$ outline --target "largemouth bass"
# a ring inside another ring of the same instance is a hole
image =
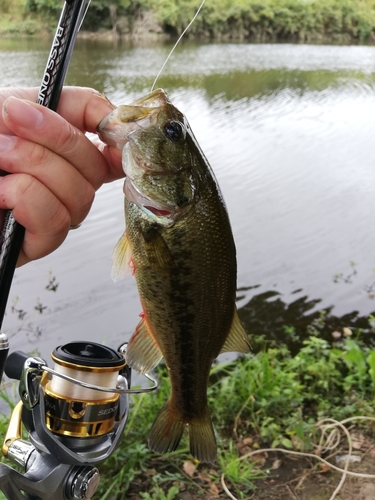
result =
[[[106,143],[123,149],[123,166],[126,176],[124,185],[126,230],[114,250],[113,278],[118,279],[130,271],[135,275],[143,310],[140,321],[128,345],[126,359],[129,365],[138,371],[145,373],[153,369],[164,356],[172,385],[170,398],[154,420],[149,436],[149,448],[160,453],[176,450],[187,424],[189,428],[190,453],[200,461],[214,463],[216,456],[216,442],[207,403],[207,385],[212,362],[223,351],[249,352],[249,345],[246,334],[240,322],[235,305],[236,287],[236,251],[226,207],[215,177],[184,115],[171,103],[163,90],[159,89],[128,106],[119,106],[99,124],[98,131],[101,138]]]

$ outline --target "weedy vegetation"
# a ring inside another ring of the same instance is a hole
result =
[[[215,467],[208,467],[192,460],[188,453],[187,441],[175,452],[161,457],[151,453],[146,446],[148,432],[157,412],[164,403],[169,393],[167,368],[161,367],[156,371],[161,385],[155,393],[132,397],[129,420],[119,449],[101,468],[102,483],[96,497],[102,499],[148,498],[175,499],[183,491],[189,491],[194,498],[227,498],[219,478],[223,475],[227,486],[237,499],[247,499],[259,486],[266,475],[265,467],[260,468],[258,463],[249,459],[242,460],[243,454],[266,447],[312,452],[320,437],[316,423],[325,418],[333,418],[339,421],[356,415],[374,416],[375,378],[375,351],[364,344],[361,330],[346,332],[339,341],[330,343],[321,337],[325,322],[325,312],[310,326],[299,352],[293,355],[287,345],[269,345],[261,340],[255,343],[255,353],[232,362],[217,364],[212,371],[209,392],[210,407],[218,440],[219,453]],[[371,425],[357,423],[362,432],[372,435]]]
[[[375,35],[375,0],[206,0],[205,6],[189,31],[188,36],[206,39],[270,41],[336,42],[341,43],[374,41]],[[180,34],[190,21],[202,0],[92,0],[83,28],[90,31],[100,31],[111,30],[118,35],[139,36],[158,33],[174,37]],[[33,35],[41,33],[40,26],[44,26],[44,32],[53,31],[61,8],[61,0],[0,0],[0,10],[3,14],[0,26],[0,33]]]
[[[211,467],[193,460],[189,454],[186,435],[178,451],[162,456],[150,452],[147,446],[147,437],[155,416],[169,396],[169,379],[166,367],[162,365],[156,370],[160,386],[156,392],[131,397],[130,402],[129,417],[119,448],[100,468],[101,482],[94,498],[100,500],[144,499],[179,500],[183,492],[194,498],[228,498],[221,479],[225,480],[225,486],[235,498],[244,500],[251,497],[261,486],[273,461],[247,456],[264,448],[278,448],[302,452],[314,452],[320,433],[317,423],[326,418],[341,420],[359,415],[374,417],[375,381],[375,350],[367,345],[364,340],[369,333],[375,333],[375,316],[369,315],[368,330],[343,328],[340,336],[336,335],[331,343],[324,338],[328,320],[327,311],[322,311],[307,328],[299,350],[293,353],[286,343],[271,342],[261,337],[252,338],[253,352],[234,361],[219,363],[213,366],[208,393],[209,403],[218,442],[218,456],[215,465]],[[356,422],[351,428],[373,438],[372,424]],[[16,397],[8,392],[16,391],[13,387],[0,395],[11,408]],[[288,338],[294,341],[297,334],[293,326],[284,326]],[[1,434],[5,434],[7,419],[4,415],[0,423]],[[344,435],[341,431],[343,450],[346,445]]]

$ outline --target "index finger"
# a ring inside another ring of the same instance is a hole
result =
[[[86,87],[64,87],[62,91],[57,110],[57,113],[75,128],[84,133],[89,132],[96,133],[96,128],[102,118],[111,112],[114,107],[104,96],[94,89]],[[111,147],[102,145],[100,150],[108,165],[109,169],[105,177],[104,182],[108,182],[123,176],[121,165],[121,152]],[[11,96],[36,102],[39,92],[38,88],[5,88],[0,90],[0,106],[2,106],[5,100]],[[9,129],[0,116],[0,133],[14,135],[17,131]]]
[[[100,121],[105,115],[110,113],[114,108],[107,98],[94,89],[86,87],[64,87],[61,94],[57,110],[57,112],[74,126],[84,132],[96,132],[96,128]],[[39,90],[38,88],[20,88],[10,87],[10,88],[0,88],[0,107],[2,107],[3,103],[8,97],[13,96],[35,102],[37,101]],[[1,120],[0,123],[0,133],[7,134],[12,133]]]

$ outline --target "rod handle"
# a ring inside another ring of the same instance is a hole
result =
[[[0,332],[0,383],[1,383],[6,363],[9,350],[9,343],[7,335],[4,333]]]

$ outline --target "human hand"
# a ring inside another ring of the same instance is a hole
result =
[[[25,228],[25,237],[18,260],[17,267],[53,252],[64,241],[71,226],[75,226],[81,223],[87,215],[94,200],[95,191],[104,183],[120,178],[124,175],[121,165],[121,152],[111,147],[101,144],[95,145],[85,136],[85,132],[94,132],[101,119],[113,110],[113,105],[94,89],[77,87],[64,87],[60,98],[57,113],[35,103],[38,95],[38,89],[22,89],[8,88],[0,89],[0,105],[2,112],[0,119],[0,169],[10,174],[0,177],[0,212],[5,209],[12,210],[14,218]]]

